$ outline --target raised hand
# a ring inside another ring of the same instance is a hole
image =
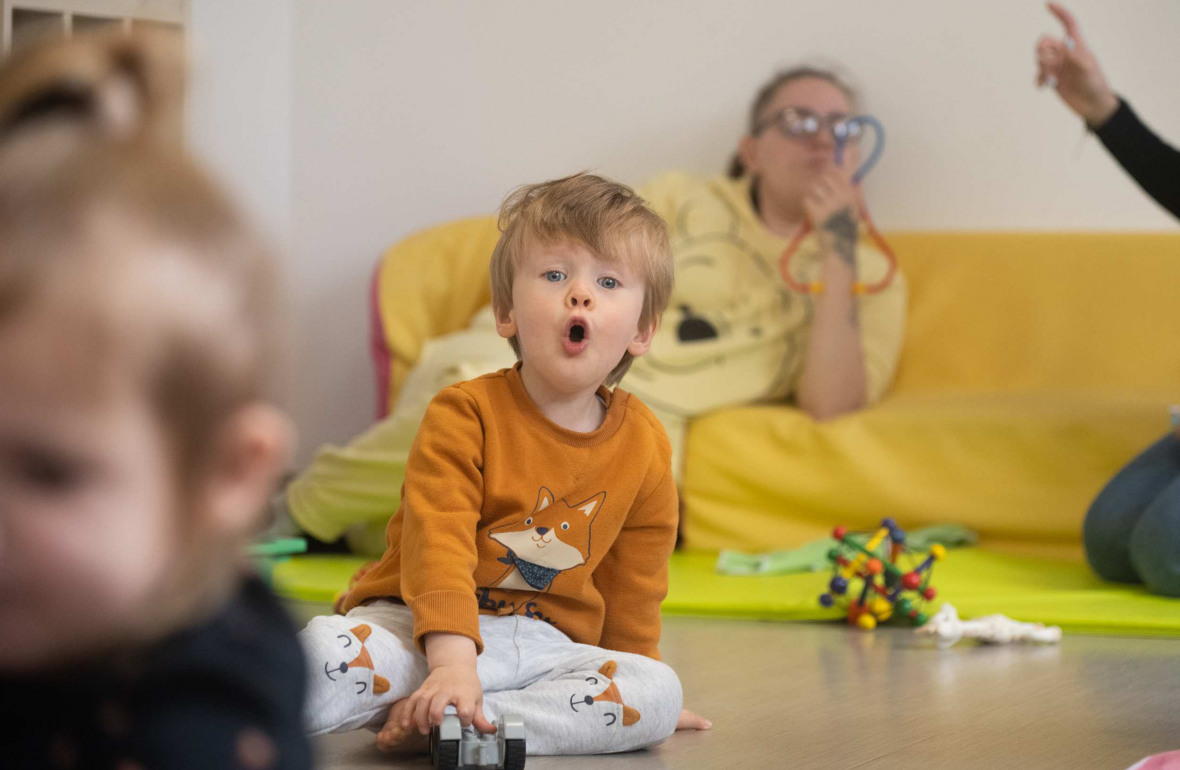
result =
[[[1118,99],[1108,84],[1095,57],[1082,38],[1078,24],[1070,12],[1059,3],[1049,2],[1047,8],[1063,24],[1065,35],[1062,39],[1045,34],[1037,41],[1036,49],[1038,86],[1048,86],[1054,88],[1064,102],[1092,127],[1101,126],[1118,108]]]
[[[805,198],[804,206],[809,220],[816,231],[823,246],[833,251],[850,267],[855,265],[855,251],[858,228],[858,214],[860,202],[860,188],[851,182],[852,166],[834,166],[825,171]]]

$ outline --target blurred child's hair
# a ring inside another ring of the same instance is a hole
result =
[[[182,494],[202,479],[216,459],[215,445],[228,419],[241,407],[268,396],[274,349],[272,263],[267,249],[229,201],[182,150],[183,55],[179,40],[163,33],[103,34],[33,47],[14,56],[0,68],[0,327],[30,312],[47,312],[63,347],[77,353],[79,379],[97,389],[110,372],[130,373],[148,397],[169,441]]]
[[[630,187],[592,174],[581,173],[560,179],[519,187],[507,196],[501,208],[499,220],[501,235],[492,255],[490,270],[493,307],[498,317],[513,308],[512,292],[516,265],[526,246],[570,242],[582,245],[599,258],[607,260],[620,259],[637,271],[645,285],[644,300],[639,322],[639,328],[655,327],[666,308],[673,288],[674,271],[666,224]],[[630,367],[633,355],[626,353],[604,382],[609,386],[618,383]],[[521,353],[518,339],[514,335],[509,341],[519,358]]]
[[[747,134],[754,134],[758,126],[765,117],[763,113],[782,87],[794,81],[807,78],[813,78],[826,81],[842,91],[855,111],[858,100],[857,91],[851,83],[834,69],[815,65],[805,64],[780,71],[762,85],[751,104],[748,117]],[[737,179],[744,175],[746,170],[739,154],[734,153],[727,173],[730,178]]]
[[[112,30],[63,39],[49,40],[19,48],[3,63],[0,79],[0,135],[9,136],[16,130],[56,123],[59,127],[69,125],[93,137],[148,138],[180,146],[182,138],[185,64],[180,36],[166,31],[137,31],[133,36]]]

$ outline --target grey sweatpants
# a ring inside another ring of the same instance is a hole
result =
[[[480,615],[480,631],[485,649],[477,659],[478,673],[484,692],[483,714],[494,723],[502,714],[519,714],[524,718],[528,754],[589,754],[619,752],[655,745],[673,734],[682,705],[682,690],[677,675],[665,664],[646,657],[575,643],[548,622],[527,617]],[[309,662],[310,678],[305,714],[307,730],[312,734],[381,727],[391,704],[412,694],[428,676],[427,661],[412,642],[413,616],[405,606],[389,602],[378,602],[354,609],[346,616],[315,617],[299,635]]]

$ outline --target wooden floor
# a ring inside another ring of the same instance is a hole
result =
[[[597,768],[632,770],[663,768],[1021,768],[1126,768],[1145,755],[1180,748],[1180,640],[1069,636],[1055,647],[984,647],[965,642],[941,651],[902,628],[860,632],[839,625],[768,623],[674,618],[666,620],[662,655],[682,676],[687,706],[714,721],[710,733],[679,733],[655,750],[603,757],[530,757],[529,770]],[[392,758],[373,749],[372,733],[363,731],[317,739],[322,768],[430,767],[428,758]]]

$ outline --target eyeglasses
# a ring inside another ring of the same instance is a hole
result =
[[[862,134],[863,124],[859,118],[840,113],[821,115],[807,108],[787,107],[764,118],[754,126],[753,135],[758,136],[771,126],[776,126],[783,136],[798,141],[814,141],[825,129],[836,142],[857,142]]]

